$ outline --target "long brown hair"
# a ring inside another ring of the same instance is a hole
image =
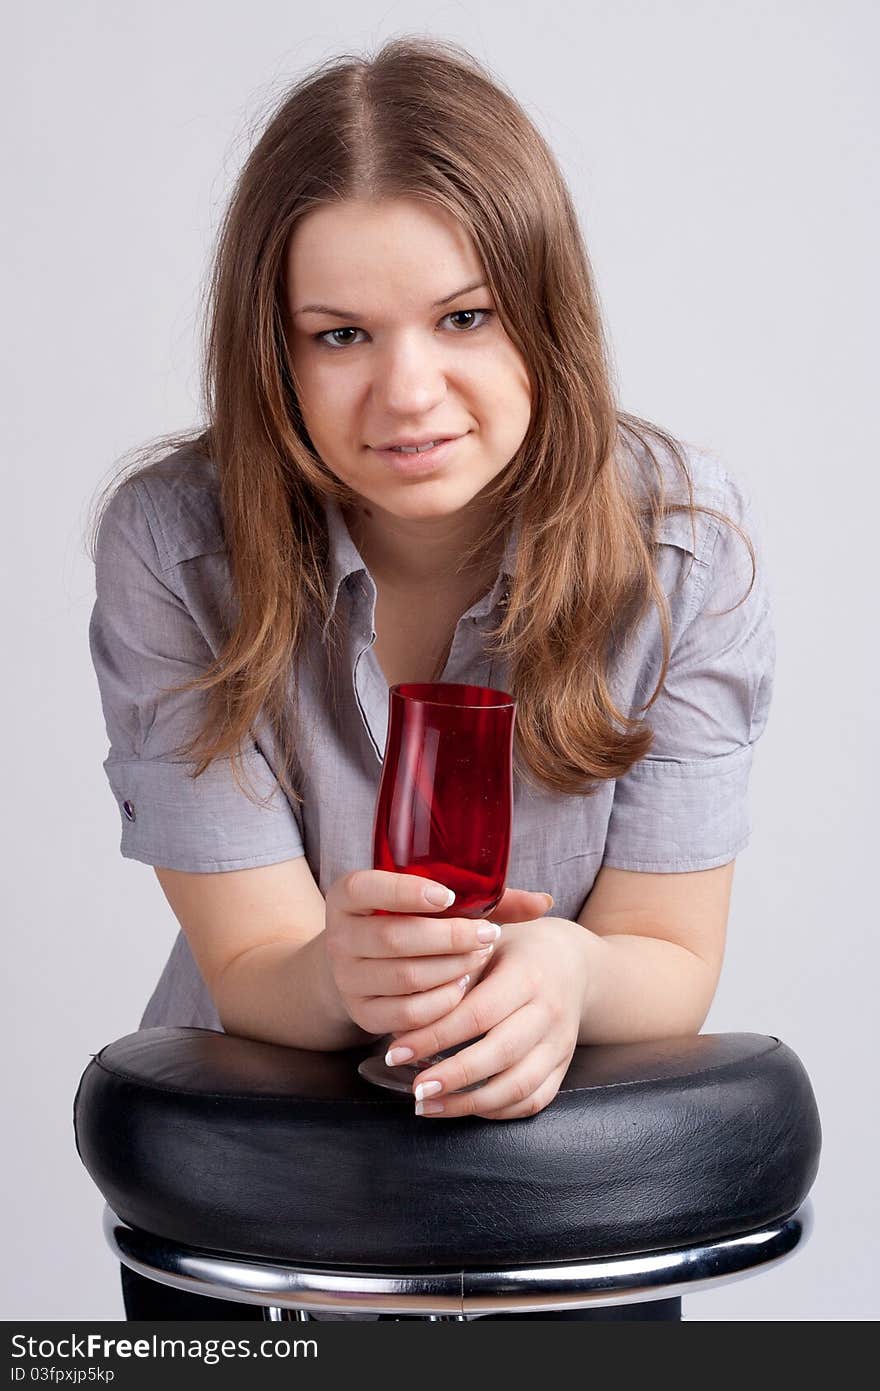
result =
[[[670,623],[667,599],[654,568],[654,525],[671,511],[704,512],[735,526],[750,550],[754,584],[755,550],[740,526],[714,508],[697,506],[683,448],[669,432],[616,408],[607,346],[587,252],[570,195],[547,143],[511,94],[469,52],[437,38],[405,37],[386,42],[373,58],[345,55],[329,60],[296,84],[275,109],[240,173],[221,226],[210,277],[203,383],[206,428],[162,437],[161,450],[187,445],[217,465],[224,532],[237,611],[218,659],[198,678],[170,689],[205,691],[204,720],[195,737],[177,753],[194,762],[196,778],[218,757],[229,756],[238,779],[242,749],[259,718],[270,719],[286,764],[278,775],[289,798],[303,801],[293,779],[296,688],[289,675],[309,623],[329,617],[328,542],[322,496],[351,507],[358,499],[319,458],[303,425],[287,349],[286,252],[294,226],[313,208],[347,199],[421,198],[452,212],[476,241],[502,324],[528,366],[533,402],[530,426],[516,455],[484,491],[495,503],[493,532],[476,543],[484,555],[520,520],[516,570],[500,623],[489,635],[493,652],[510,658],[508,688],[518,701],[514,754],[520,774],[559,792],[585,794],[625,772],[652,748],[651,727],[617,709],[609,690],[609,665],[629,632],[656,603],[663,641],[662,670],[644,713],[661,691],[669,662]],[[652,440],[666,450],[686,483],[688,501],[669,502]],[[647,488],[623,461],[641,458],[656,475]],[[139,453],[123,487],[158,446]],[[460,557],[460,569],[476,559],[476,545]]]

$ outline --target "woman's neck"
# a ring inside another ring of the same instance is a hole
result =
[[[485,514],[470,513],[431,519],[400,519],[365,502],[354,509],[344,509],[344,515],[350,534],[375,582],[393,591],[410,594],[424,594],[439,590],[454,594],[467,594],[474,589],[476,598],[496,575],[503,551],[503,543],[482,554],[466,572],[458,568],[464,549],[488,529]]]

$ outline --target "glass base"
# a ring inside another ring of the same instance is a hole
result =
[[[389,1035],[383,1042],[383,1051],[369,1056],[358,1065],[358,1072],[366,1081],[383,1088],[405,1094],[412,1100],[414,1083],[417,1076],[428,1068],[457,1053],[479,1039],[472,1039],[419,1061],[413,1061],[392,1067],[386,1064],[384,1055],[394,1042]],[[484,1085],[488,1079],[483,1079],[459,1090],[457,1094],[478,1089]]]

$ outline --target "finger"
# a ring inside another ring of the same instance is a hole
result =
[[[551,1073],[543,1084],[521,1102],[489,1112],[479,1108],[474,1114],[488,1120],[506,1120],[526,1118],[537,1114],[552,1102],[558,1094],[561,1085],[568,1070],[570,1059],[568,1059]]]
[[[414,874],[370,869],[358,869],[350,872],[334,884],[329,891],[342,896],[344,909],[352,914],[367,915],[378,911],[409,914],[454,914],[454,897],[449,899],[450,889],[434,880]],[[506,921],[529,921],[546,913],[553,904],[553,896],[543,892],[506,888],[498,904],[499,913],[491,915]],[[446,895],[446,900],[435,901],[426,897],[426,890]]]
[[[417,1029],[421,1029],[454,1010],[468,982],[468,976],[463,976],[458,980],[431,990],[395,997],[380,996],[357,999],[353,1002],[355,1011],[352,1016],[361,1027],[369,1032],[380,1034],[408,1034]],[[405,1060],[396,1058],[395,1062]]]
[[[374,916],[359,921],[354,954],[362,958],[421,957],[462,954],[478,950],[487,945],[496,943],[501,936],[502,928],[493,922],[460,918],[435,919],[402,915]]]
[[[473,989],[485,971],[492,965],[494,954],[494,948],[490,947],[479,953],[473,953],[469,959],[472,963],[468,969],[469,978],[466,989]],[[392,1031],[386,1031],[389,1035],[386,1052],[386,1061],[391,1066],[406,1061],[412,1061],[413,1056],[411,1050],[405,1046],[401,1057],[390,1060],[387,1055],[395,1045],[399,1035]],[[426,1068],[429,1064],[430,1056],[427,1056],[423,1064]],[[356,995],[357,991],[351,991],[351,995]]]
[[[418,875],[371,869],[357,869],[350,872],[334,883],[330,891],[341,895],[343,908],[350,913],[367,915],[379,910],[396,913],[426,914],[442,912],[454,904],[454,895],[450,898],[451,890],[434,880]],[[437,902],[426,897],[426,891],[446,896]]]
[[[554,902],[552,895],[547,893],[508,888],[491,913],[492,920],[498,922],[512,922],[531,921],[549,912]]]
[[[486,1034],[451,1057],[424,1069],[414,1078],[412,1090],[417,1101],[428,1097],[439,1100],[507,1071],[534,1052],[545,1039],[547,1030],[546,1012],[530,1001],[502,1020]],[[422,1058],[432,1056],[419,1050],[415,1056]]]
[[[418,992],[424,992],[455,981],[467,973],[474,981],[495,949],[491,944],[478,951],[455,955],[438,955],[427,957],[394,957],[366,960],[355,960],[337,975],[337,984],[343,989],[362,998],[403,996]]]
[[[559,1064],[557,1053],[547,1048],[538,1047],[514,1067],[494,1077],[483,1086],[472,1091],[423,1102],[415,1113],[421,1117],[451,1119],[466,1116],[475,1116],[487,1119],[514,1119],[536,1114],[555,1097],[568,1066],[568,1060]],[[438,1103],[444,1105],[442,1113],[436,1109]]]
[[[530,986],[503,969],[504,962],[499,960],[483,978],[464,994],[457,1006],[447,1014],[406,1031],[400,1029],[400,1037],[395,1040],[395,1051],[410,1050],[415,1058],[426,1058],[487,1032],[528,1002],[531,997]]]

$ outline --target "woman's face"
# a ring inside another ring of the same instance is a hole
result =
[[[302,416],[312,444],[328,468],[363,498],[397,518],[446,517],[464,508],[512,460],[528,429],[532,398],[525,361],[498,321],[488,287],[472,288],[484,280],[484,269],[471,237],[452,216],[430,204],[407,198],[377,202],[350,201],[312,211],[296,226],[288,248],[286,271],[289,351]],[[391,441],[435,439],[439,436],[460,437],[441,451],[427,473],[407,474],[395,471],[392,457],[376,451]]]

